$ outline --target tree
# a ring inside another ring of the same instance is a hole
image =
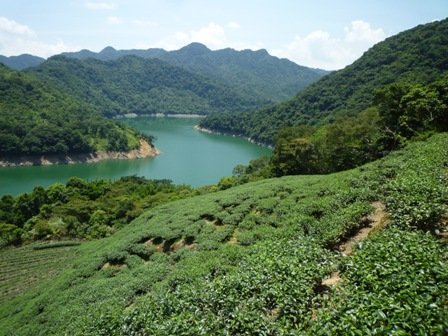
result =
[[[15,210],[14,206],[15,202],[14,198],[10,195],[5,195],[0,198],[0,222],[9,223],[15,223]]]
[[[273,173],[277,176],[300,174],[305,174],[316,173],[318,157],[318,154],[314,145],[309,138],[296,138],[294,139],[279,139],[277,143],[272,157]]]

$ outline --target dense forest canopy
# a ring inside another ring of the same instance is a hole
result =
[[[448,71],[448,19],[444,20],[419,26],[389,38],[379,43],[366,52],[362,57],[342,70],[332,73],[298,93],[296,97],[286,102],[275,105],[255,111],[246,112],[238,115],[234,114],[213,114],[203,121],[202,126],[213,130],[246,136],[258,141],[273,144],[277,131],[284,127],[291,127],[305,124],[312,125],[332,122],[339,116],[355,116],[374,104],[375,92],[383,86],[397,82],[425,85],[438,79]]]
[[[22,194],[16,197],[5,195],[0,198],[0,248],[13,244],[17,245],[35,240],[50,239],[95,239],[109,236],[129,223],[144,211],[157,205],[201,193],[188,186],[177,186],[167,180],[148,180],[144,178],[133,176],[128,176],[115,181],[100,180],[88,181],[75,177],[70,178],[65,184],[57,183],[45,189],[39,186],[35,187],[32,192]]]
[[[323,76],[326,72],[297,66],[291,62],[273,57],[264,52],[225,50],[214,52],[201,45],[193,44],[173,53],[158,49],[121,51],[108,47],[98,54],[86,51],[53,57],[46,61],[31,55],[22,55],[15,57],[0,57],[0,61],[18,69],[36,66],[20,74],[3,66],[1,70],[0,135],[0,156],[23,155],[82,153],[104,150],[129,150],[137,147],[140,134],[116,123],[102,119],[102,116],[110,117],[128,113],[148,114],[161,113],[201,114],[245,111],[269,104],[274,99],[280,99],[281,94],[291,95],[294,91]]]
[[[267,103],[267,100],[258,100],[246,95],[241,94],[231,87],[222,85],[214,81],[187,71],[157,59],[145,59],[134,56],[128,56],[109,61],[102,61],[93,59],[79,60],[62,56],[56,56],[51,58],[38,67],[28,70],[41,80],[77,98],[95,106],[105,115],[110,117],[115,115],[128,113],[147,114],[160,113],[205,114],[213,112],[233,112],[247,110]]]
[[[15,71],[0,64],[0,156],[81,153],[87,153],[102,150],[124,151],[138,147],[140,138],[144,136],[120,124],[102,117],[94,107],[37,79],[34,75]]]
[[[348,169],[383,156],[387,153],[404,145],[410,140],[425,138],[433,132],[448,132],[448,74],[440,79],[428,85],[394,83],[382,88],[375,95],[375,106],[368,109],[353,117],[340,117],[331,123],[317,127],[303,126],[282,129],[277,135],[272,162],[273,174],[277,176],[292,174],[315,173],[326,173]]]
[[[204,76],[234,90],[261,102],[268,101],[280,101],[291,98],[300,90],[327,74],[328,71],[300,66],[286,59],[280,59],[271,55],[265,50],[245,50],[239,51],[229,48],[214,51],[199,43],[192,43],[178,50],[168,51],[159,48],[141,49],[117,50],[110,46],[97,53],[86,49],[75,52],[65,52],[60,55],[80,60],[93,59],[104,61],[113,61],[125,56],[136,56],[147,59],[159,59],[172,65],[177,66],[196,74]],[[8,57],[0,56],[0,62],[16,70],[20,70],[40,65],[45,59],[31,55],[24,55]]]
[[[170,51],[154,48],[146,50],[116,50],[111,47],[104,48],[101,52],[97,53],[86,50],[64,53],[68,57],[80,59],[94,58],[105,61],[117,59],[124,56],[132,55],[144,58],[157,58],[167,62],[172,65],[181,67],[189,71],[215,80],[240,92],[262,101],[280,101],[290,98],[300,90],[327,74],[327,71],[300,66],[286,59],[282,59],[269,55],[266,50],[245,50],[239,51],[229,48],[212,51],[202,44],[198,43],[193,43],[178,50]]]

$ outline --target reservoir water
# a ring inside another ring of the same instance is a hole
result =
[[[196,118],[168,118],[146,117],[144,118],[122,119],[123,122],[144,132],[156,137],[155,145],[162,152],[159,156],[152,158],[132,160],[108,160],[97,163],[65,165],[0,168],[0,196],[7,194],[17,195],[24,192],[28,192],[38,185],[47,186],[56,182],[65,183],[70,177],[75,176],[90,180],[99,179],[117,179],[123,176],[135,175],[153,179],[169,179],[178,184],[188,184],[194,186],[199,186],[217,183],[222,176],[231,175],[233,167],[239,164],[246,164],[251,160],[271,153],[271,149],[248,142],[244,139],[228,136],[204,133],[196,130],[192,127],[200,122]]]

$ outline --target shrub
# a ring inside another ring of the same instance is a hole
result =
[[[0,224],[0,248],[10,245],[17,245],[21,243],[22,242],[21,237],[24,231],[20,228],[14,225],[10,224]]]
[[[113,251],[108,253],[105,257],[105,262],[109,262],[111,264],[124,264],[128,256],[128,253],[124,251],[116,250],[118,251]]]

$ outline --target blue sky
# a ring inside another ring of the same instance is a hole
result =
[[[171,51],[192,42],[202,42],[213,50],[229,47],[237,49],[266,49],[273,55],[288,58],[299,64],[333,70],[341,68],[351,63],[371,46],[387,37],[420,24],[448,17],[448,0],[300,0],[104,0],[0,0],[0,54],[8,56],[29,53],[46,57],[65,51],[87,49],[98,51],[110,45],[118,49],[161,47]]]

